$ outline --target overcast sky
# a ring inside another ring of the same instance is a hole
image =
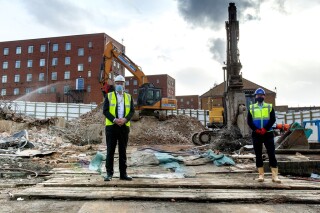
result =
[[[167,74],[176,79],[176,95],[202,95],[215,85],[222,83],[223,79],[222,65],[225,60],[226,38],[225,22],[228,18],[228,6],[230,1],[224,0],[0,0],[1,9],[0,18],[1,26],[0,41],[7,41],[95,33],[105,33],[124,44],[128,57],[141,67],[145,75]],[[320,0],[235,0],[238,11],[238,19],[240,23],[240,39],[239,43],[240,59],[243,67],[241,71],[244,78],[277,92],[276,105],[301,106],[320,106],[320,62],[319,58],[320,42],[320,29],[319,25],[320,9]]]

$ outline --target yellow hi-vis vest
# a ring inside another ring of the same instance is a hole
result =
[[[109,111],[115,118],[116,116],[116,110],[117,101],[116,97],[115,92],[109,92],[107,96],[106,97],[109,101]],[[124,96],[125,110],[125,115],[124,117],[128,115],[130,111],[131,105],[130,107],[131,101],[131,95],[126,93],[124,93],[123,96]],[[106,117],[105,125],[108,126],[115,124],[107,118]],[[124,124],[129,127],[130,125],[130,121]]]
[[[270,113],[272,109],[272,104],[267,103],[263,103],[262,107],[261,109],[257,102],[256,104],[251,104],[250,107],[250,112],[252,116],[253,122],[256,127],[260,129],[261,128],[262,128],[267,124],[270,119]],[[268,132],[271,129],[267,129]]]

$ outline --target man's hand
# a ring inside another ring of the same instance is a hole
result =
[[[266,134],[266,132],[267,132],[265,128],[261,128],[260,131],[261,136],[262,135]]]
[[[255,132],[256,133],[260,135],[261,135],[261,129],[256,129]]]
[[[125,118],[117,118],[116,120],[115,118],[115,123],[119,126],[120,126],[124,125],[127,121],[127,119]]]

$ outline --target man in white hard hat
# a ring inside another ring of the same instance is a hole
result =
[[[132,177],[128,176],[126,171],[127,167],[127,160],[126,151],[130,129],[130,121],[134,113],[134,107],[133,100],[130,94],[125,92],[125,78],[121,75],[117,75],[114,80],[115,91],[108,93],[105,98],[103,109],[103,113],[106,118],[105,122],[106,128],[105,126],[107,149],[106,164],[106,168],[107,174],[104,178],[105,181],[111,181],[114,173],[114,155],[117,143],[118,143],[119,158],[119,162],[120,180],[126,180],[131,181]]]

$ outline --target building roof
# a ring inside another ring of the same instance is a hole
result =
[[[248,80],[244,78],[242,78],[243,80],[243,89],[244,91],[248,91],[250,93],[252,90],[253,92],[258,88],[262,88],[265,90],[266,94],[274,94],[276,93],[262,86]],[[219,96],[223,96],[225,86],[225,82],[220,83],[222,84],[217,85],[199,97],[210,97]]]

